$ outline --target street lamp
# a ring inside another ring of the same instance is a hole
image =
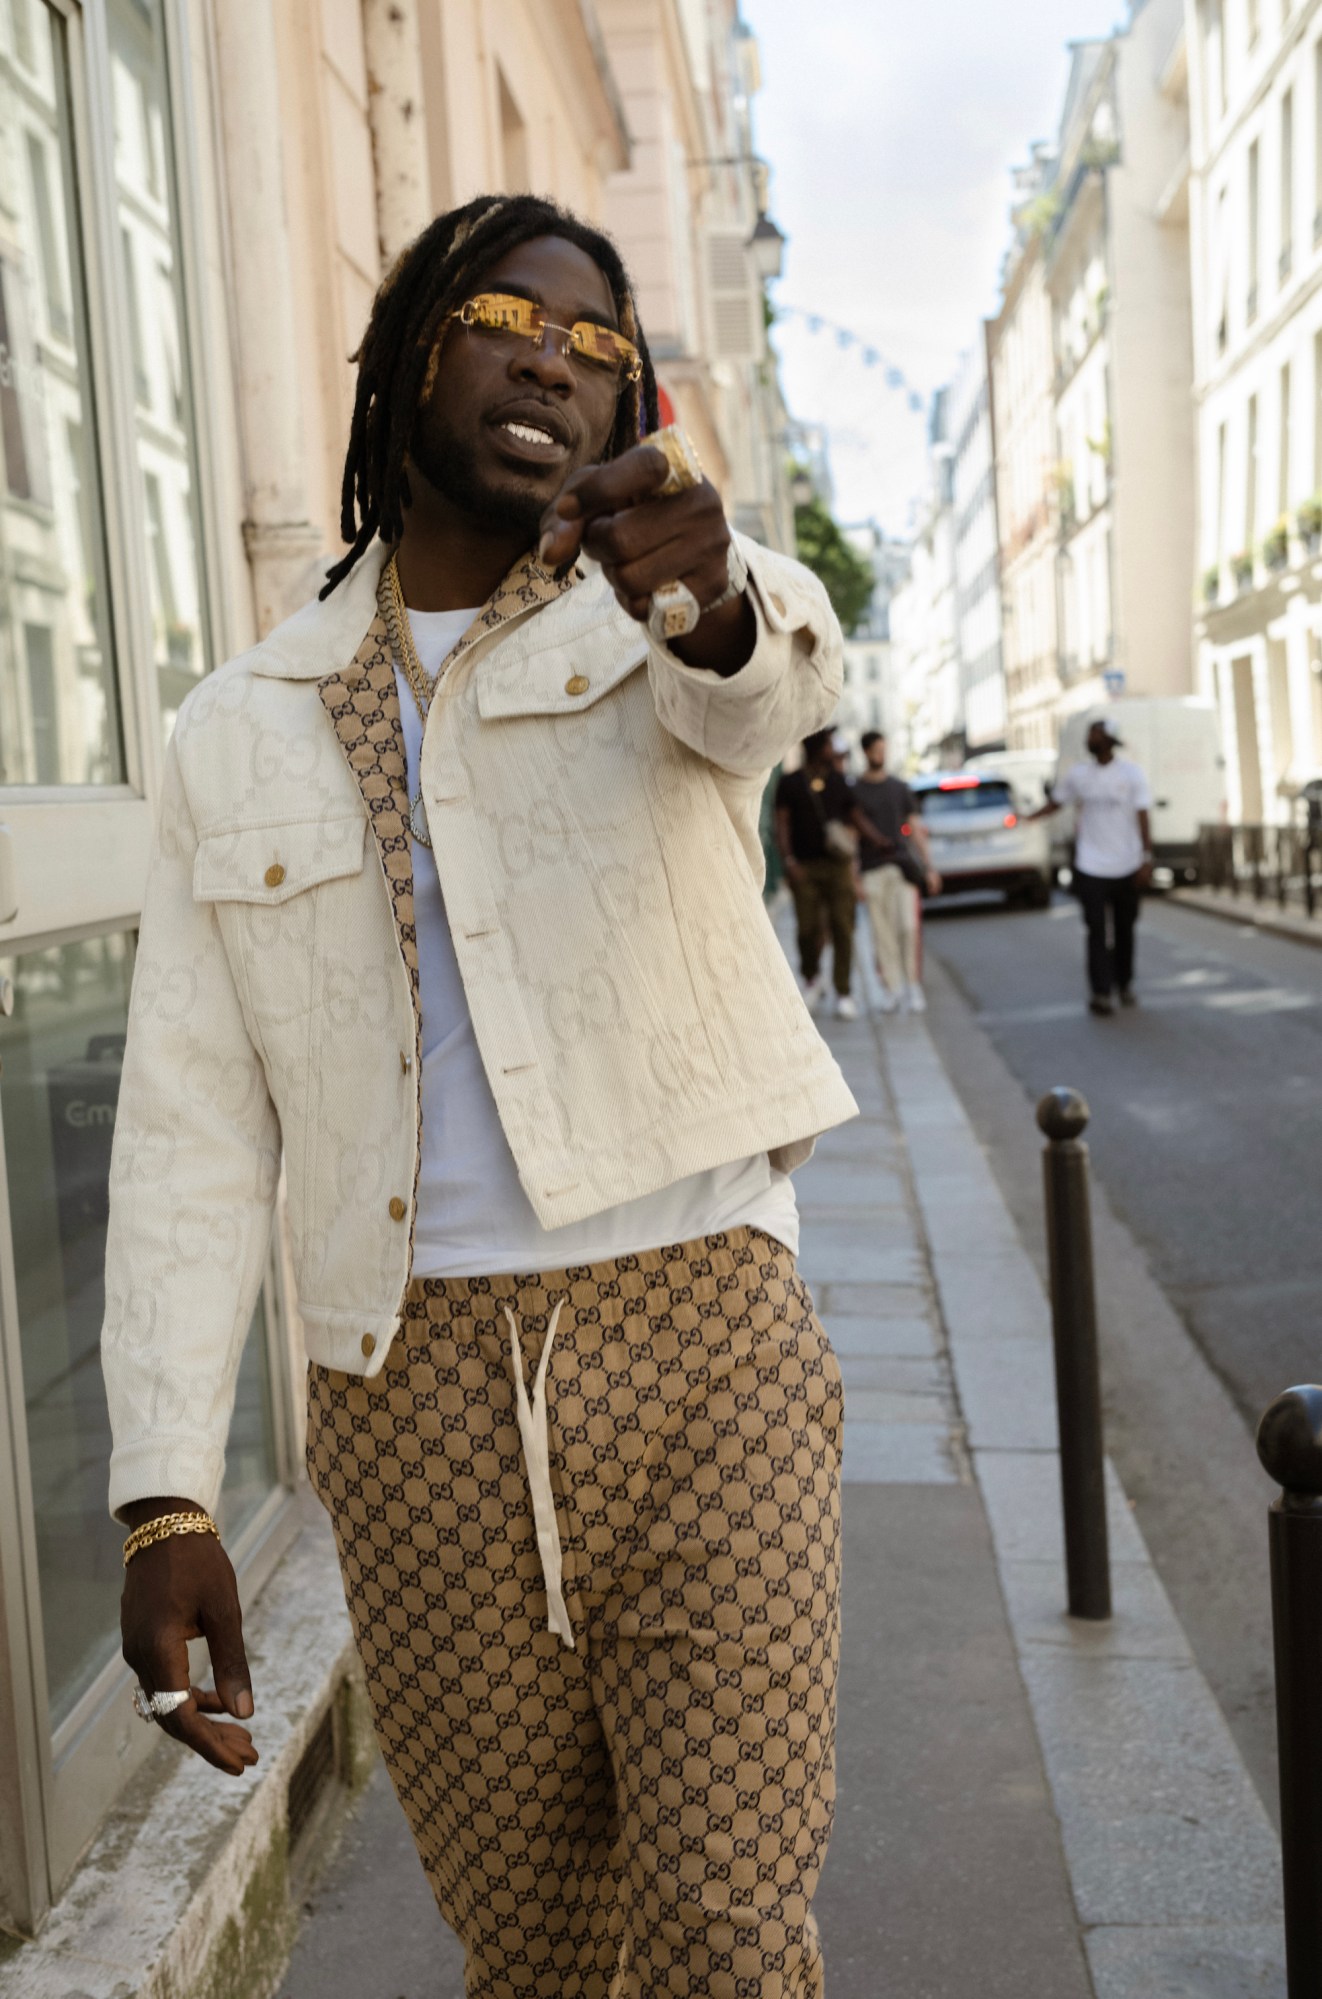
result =
[[[759,216],[747,245],[758,277],[764,282],[779,278],[782,274],[786,239],[775,222],[763,211]]]

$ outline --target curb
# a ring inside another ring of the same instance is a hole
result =
[[[1265,901],[1223,896],[1213,891],[1194,889],[1168,890],[1166,899],[1174,904],[1208,916],[1316,947],[1322,947],[1322,920],[1292,915]]]
[[[971,1125],[923,1023],[905,1018],[877,1033],[908,1149],[977,1481],[984,1498],[1011,1629],[1052,1792],[1097,1999],[1223,1999],[1280,1998],[1285,1993],[1279,1843],[1155,1570],[1113,1466],[1107,1464],[1115,1614],[1109,1625],[1089,1625],[1066,1616],[1050,1317],[1046,1298]]]

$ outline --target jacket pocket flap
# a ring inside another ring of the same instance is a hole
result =
[[[193,891],[198,902],[240,901],[275,906],[320,883],[362,872],[367,820],[361,815],[239,830],[201,837],[195,860]]]
[[[532,715],[571,714],[593,705],[643,664],[649,654],[646,634],[636,625],[622,635],[618,620],[613,618],[552,646],[533,650],[511,648],[508,654],[492,656],[478,664],[476,678],[477,706],[483,720]]]

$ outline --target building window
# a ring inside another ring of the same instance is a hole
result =
[[[1313,337],[1313,491],[1322,491],[1322,330]]]
[[[1251,556],[1256,546],[1258,522],[1259,456],[1259,401],[1256,394],[1248,398],[1245,470],[1244,551]]]
[[[1260,245],[1261,240],[1260,219],[1261,184],[1260,167],[1260,143],[1256,138],[1248,148],[1248,185],[1247,190],[1248,212],[1248,285],[1246,303],[1246,320],[1251,325],[1257,317],[1259,297]]]
[[[126,776],[108,620],[100,478],[87,417],[90,400],[89,319],[82,269],[73,247],[79,240],[69,128],[69,89],[64,42],[44,7],[32,21],[31,70],[21,91],[0,75],[0,126],[21,136],[28,172],[12,191],[13,209],[0,246],[0,345],[7,363],[0,375],[0,434],[3,438],[3,484],[0,488],[0,606],[0,706],[0,785],[116,785]]]
[[[0,1927],[28,1931],[40,1923],[114,1796],[152,1747],[130,1728],[117,1628],[122,1533],[106,1515],[108,1428],[98,1363],[109,1164],[134,955],[142,856],[156,808],[159,730],[207,665],[194,411],[201,404],[180,284],[183,235],[166,68],[166,28],[182,30],[185,0],[97,0],[94,33],[74,34],[66,0],[10,0],[0,13],[0,123],[9,175],[0,182],[0,803],[20,898],[0,963],[13,1005],[0,1019],[0,1430],[8,1440],[0,1467],[13,1545],[32,1553],[6,1572],[5,1618],[0,1621],[0,1738],[33,1778],[26,1806],[0,1795]],[[290,1434],[269,1357],[280,1350],[273,1290],[268,1292],[239,1383],[239,1435],[224,1500],[240,1566],[281,1508]]]
[[[1294,99],[1292,90],[1287,90],[1282,99],[1280,133],[1280,232],[1279,277],[1283,283],[1290,274],[1293,262],[1294,164]]]
[[[1225,114],[1227,99],[1226,35],[1225,31],[1224,0],[1208,0],[1206,11],[1205,55],[1207,73],[1212,86],[1214,112],[1218,118]]]
[[[168,102],[161,0],[111,0],[109,12],[117,210],[130,280],[129,303],[138,394],[135,427],[139,475],[151,549],[153,653],[158,680],[162,726],[168,735],[182,700],[207,667],[196,511],[196,446],[182,326],[176,197],[167,141]]]
[[[1289,507],[1291,496],[1291,433],[1292,411],[1291,407],[1292,379],[1291,365],[1287,361],[1280,370],[1279,387],[1278,512],[1283,517]]]
[[[1229,188],[1223,185],[1217,196],[1214,250],[1214,296],[1216,303],[1215,341],[1217,356],[1224,354],[1228,344],[1230,297],[1230,270],[1231,266],[1229,212]]]
[[[1247,46],[1250,51],[1256,46],[1260,31],[1260,0],[1245,0]]]
[[[1322,39],[1314,45],[1313,78],[1314,87],[1313,112],[1314,144],[1314,244],[1322,240]]]

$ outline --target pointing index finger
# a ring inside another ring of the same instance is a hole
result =
[[[577,553],[586,523],[598,515],[619,512],[654,497],[665,483],[671,469],[663,452],[651,445],[638,445],[606,463],[586,467],[571,476],[543,519],[541,560],[563,562]]]

